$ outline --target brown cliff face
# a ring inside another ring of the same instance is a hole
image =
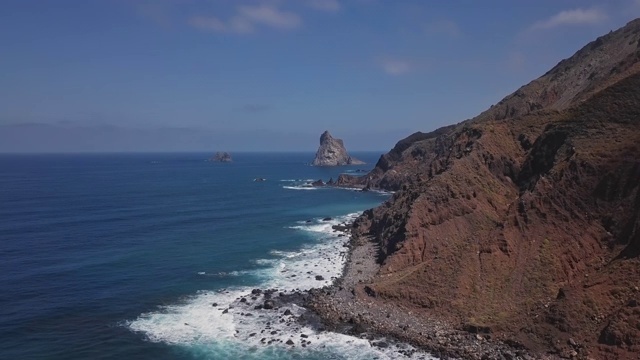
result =
[[[636,20],[621,29],[599,38],[553,69],[472,120],[426,134],[417,133],[399,142],[391,152],[382,156],[373,171],[361,179],[341,177],[338,183],[398,190],[390,200],[378,208],[368,211],[356,222],[355,234],[370,233],[380,244],[381,270],[371,284],[366,284],[378,298],[392,300],[471,329],[488,328],[495,336],[512,339],[534,350],[549,351],[561,355],[593,356],[600,358],[636,358],[640,348],[640,158],[640,20]]]

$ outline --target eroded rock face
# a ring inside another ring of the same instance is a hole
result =
[[[365,163],[348,155],[342,139],[333,138],[329,132],[325,131],[320,138],[320,145],[312,164],[315,166],[329,166],[356,165],[363,164]]]

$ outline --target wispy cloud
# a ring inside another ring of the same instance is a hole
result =
[[[225,22],[215,17],[196,16],[189,19],[188,23],[193,27],[201,30],[205,30],[219,32],[249,33],[253,31],[253,27],[248,23],[234,22],[232,18],[229,22]]]
[[[188,23],[193,27],[202,30],[221,32],[242,34],[253,33],[258,26],[262,26],[285,30],[289,30],[297,28],[302,25],[302,19],[295,13],[281,10],[274,6],[264,4],[255,6],[241,6],[237,8],[237,14],[225,21],[213,16],[195,16],[189,19]]]
[[[457,23],[451,20],[441,20],[431,23],[426,26],[426,30],[427,34],[444,35],[451,37],[457,37],[462,34],[461,30]]]
[[[592,25],[602,23],[608,19],[608,15],[602,10],[597,8],[585,9],[578,8],[573,10],[566,10],[556,14],[547,19],[536,22],[528,29],[532,31],[537,30],[547,30],[563,26],[580,25]]]
[[[276,28],[287,29],[291,29],[299,27],[302,23],[301,19],[296,13],[279,10],[275,7],[267,5],[262,5],[258,6],[241,6],[239,9],[240,16],[256,24],[260,24]]]
[[[379,63],[382,68],[387,74],[397,76],[405,74],[412,70],[412,66],[410,62],[402,59],[396,59],[386,58],[380,60]]]
[[[339,1],[337,0],[308,0],[308,5],[312,8],[318,10],[330,12],[336,12],[340,10],[341,9],[341,5]]]

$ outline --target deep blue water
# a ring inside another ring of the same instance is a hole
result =
[[[385,195],[337,189],[309,189],[303,186],[310,179],[337,177],[340,172],[373,168],[379,153],[354,154],[370,164],[356,167],[317,168],[304,164],[314,158],[312,153],[264,154],[237,153],[232,164],[205,162],[209,154],[0,155],[0,359],[106,359],[357,358],[392,357],[369,347],[368,343],[336,334],[317,333],[315,345],[305,349],[280,345],[259,347],[243,334],[255,325],[231,312],[222,316],[210,303],[226,304],[253,287],[304,288],[322,285],[306,273],[323,273],[328,280],[339,272],[340,241],[329,227],[385,200]],[[253,182],[256,177],[267,178],[266,182]],[[322,222],[323,217],[335,218],[330,222]]]

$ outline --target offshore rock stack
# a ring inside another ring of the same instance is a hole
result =
[[[365,163],[348,155],[347,151],[344,145],[343,140],[332,137],[328,131],[325,131],[320,138],[320,144],[314,160],[313,159],[312,165],[317,166],[331,166],[354,165],[360,165]]]

